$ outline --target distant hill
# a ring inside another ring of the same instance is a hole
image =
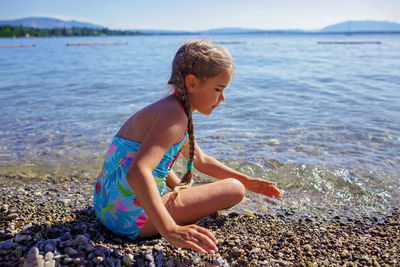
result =
[[[335,32],[400,32],[400,24],[386,21],[370,21],[348,21],[328,26],[319,31],[324,33]]]
[[[138,29],[123,32],[130,32],[153,35],[179,35],[183,34],[192,35],[210,35],[233,34],[316,34],[333,33],[366,32],[400,32],[400,24],[386,21],[348,21],[328,26],[318,31],[305,31],[296,29],[288,30],[276,29],[278,30],[268,30],[245,28],[223,28],[198,31],[190,31],[172,30]],[[72,20],[68,21],[53,18],[35,17],[31,17],[13,20],[4,20],[0,21],[0,26],[21,26],[29,28],[44,29],[66,28],[67,29],[76,28],[105,29],[106,27],[89,23],[81,22]]]
[[[15,26],[20,26],[32,28],[43,29],[66,28],[68,29],[73,28],[83,28],[100,29],[107,28],[102,26],[96,25],[90,23],[80,22],[74,20],[66,21],[58,19],[51,18],[35,17],[28,17],[30,18],[25,18],[13,20],[4,20],[0,21],[0,26],[4,25]]]

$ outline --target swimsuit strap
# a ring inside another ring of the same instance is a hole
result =
[[[181,96],[175,91],[174,92],[173,90],[172,95],[175,95],[178,99],[181,105],[182,110],[185,112],[184,106],[183,105]]]

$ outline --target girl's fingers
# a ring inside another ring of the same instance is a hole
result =
[[[196,229],[194,234],[196,236],[194,236],[196,240],[192,242],[195,242],[204,249],[206,249],[209,253],[213,254],[218,251],[218,249],[216,245],[210,237],[206,234],[204,234],[198,231],[196,231],[198,229]]]
[[[195,243],[191,241],[186,241],[187,247],[188,248],[192,249],[202,254],[208,253],[207,252],[207,251]]]
[[[194,244],[206,252],[210,254],[215,254],[217,250],[216,246],[212,242],[208,237],[200,233],[197,233],[195,237],[194,235],[191,239],[186,241],[192,244],[190,245]],[[202,252],[200,251],[196,248],[197,251]]]
[[[195,227],[197,227],[197,231],[207,236],[211,239],[214,244],[217,244],[218,242],[214,235],[208,230],[202,227],[198,226]]]

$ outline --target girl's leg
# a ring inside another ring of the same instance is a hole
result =
[[[194,187],[180,191],[180,199],[183,204],[176,203],[170,200],[169,197],[171,193],[165,194],[162,198],[167,209],[177,224],[181,225],[185,225],[194,223],[200,219],[217,211],[231,207],[240,202],[244,198],[245,192],[245,188],[242,183],[235,179],[230,178],[228,179],[224,179],[216,182]],[[154,226],[150,217],[139,233],[139,238],[155,236],[159,234]]]

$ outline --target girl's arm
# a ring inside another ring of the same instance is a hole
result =
[[[174,189],[175,186],[179,184],[181,179],[174,173],[172,169],[171,169],[169,173],[166,178],[166,183],[169,188]]]
[[[223,164],[217,160],[203,153],[199,146],[195,142],[195,150],[194,167],[199,171],[207,175],[217,178],[217,179],[234,178],[240,181],[247,189],[256,193],[264,194],[269,197],[274,197],[281,198],[281,192],[273,186],[273,182],[267,181],[263,179],[257,178],[253,178],[234,170]],[[188,159],[188,151],[189,147],[188,142],[183,149],[182,154]]]
[[[206,229],[199,227],[200,231],[193,231],[191,226],[178,226],[167,210],[158,191],[152,172],[157,166],[168,149],[177,141],[177,137],[182,136],[186,127],[186,121],[180,122],[176,116],[170,116],[167,111],[163,113],[167,115],[160,115],[155,120],[142,141],[140,147],[135,155],[130,168],[127,174],[127,180],[145,211],[160,234],[169,242],[173,245],[190,248],[202,253],[207,252],[212,253],[217,251],[215,237]]]

